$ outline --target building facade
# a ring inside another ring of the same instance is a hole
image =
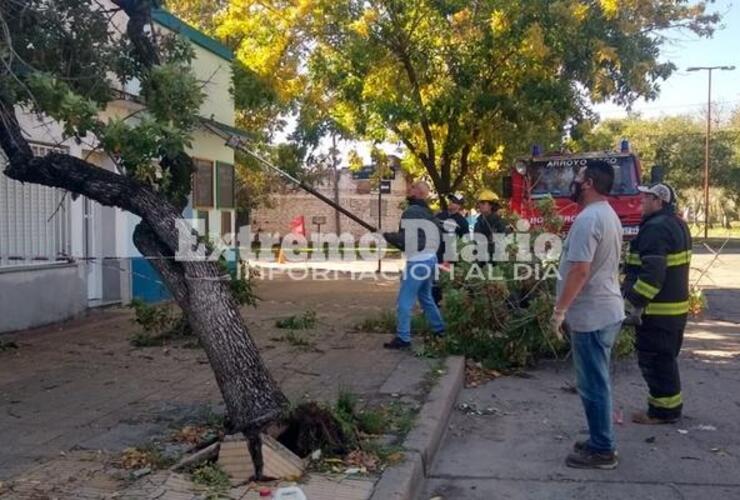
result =
[[[133,231],[139,221],[138,217],[115,208],[102,206],[84,197],[75,198],[61,190],[17,182],[0,173],[0,333],[29,328],[68,319],[82,313],[90,307],[129,302],[135,297],[147,301],[165,300],[169,295],[153,267],[132,245]],[[233,55],[229,49],[184,23],[166,11],[158,10],[153,13],[154,29],[178,33],[190,41],[195,52],[193,70],[203,84],[206,97],[200,112],[204,125],[194,131],[188,154],[194,159],[196,170],[190,202],[182,216],[200,221],[200,230],[219,235],[232,232],[235,224],[234,152],[205,125],[228,128],[234,126],[235,112],[231,92]],[[114,171],[116,167],[111,159],[71,140],[64,141],[61,127],[52,121],[29,114],[17,113],[36,155],[44,155],[51,151],[64,152],[86,160],[102,168]],[[110,103],[100,118],[127,116],[142,106],[137,100],[138,82],[132,82],[120,88],[120,98]],[[122,26],[126,20],[118,17],[114,22]],[[84,144],[95,144],[95,138],[88,138]],[[6,163],[0,157],[0,171]]]

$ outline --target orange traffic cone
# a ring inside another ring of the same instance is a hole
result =
[[[286,259],[283,251],[282,248],[281,248],[278,253],[277,262],[279,264],[284,264],[286,263]]]

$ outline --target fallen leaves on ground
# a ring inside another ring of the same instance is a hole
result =
[[[349,453],[344,460],[344,464],[352,468],[365,469],[370,472],[374,472],[378,469],[380,462],[379,457],[375,454],[360,450],[356,450]]]
[[[480,362],[476,362],[470,359],[466,360],[465,381],[466,387],[476,387],[501,376],[501,372],[494,370],[484,368]]]
[[[197,444],[201,442],[208,431],[207,427],[189,425],[180,429],[173,435],[172,440],[176,442],[192,444]]]
[[[154,464],[154,460],[150,451],[133,448],[127,448],[122,453],[118,461],[121,466],[126,469],[138,469],[148,467],[152,467]]]

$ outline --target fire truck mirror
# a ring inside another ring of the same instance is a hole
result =
[[[665,168],[662,166],[656,165],[651,168],[651,176],[650,181],[652,185],[658,183],[663,182],[664,177],[665,173]]]
[[[511,176],[505,176],[502,180],[502,196],[504,199],[508,199],[512,198],[513,192],[513,180]]]

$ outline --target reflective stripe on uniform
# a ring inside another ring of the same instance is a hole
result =
[[[648,304],[645,310],[645,314],[650,315],[672,316],[676,316],[689,313],[689,301],[683,301],[681,302],[675,302],[653,303]]]
[[[656,287],[653,286],[638,278],[633,287],[634,291],[647,298],[648,299],[652,299],[658,294],[660,290]]]
[[[667,255],[667,265],[670,267],[678,266],[686,264],[690,264],[692,253],[690,249],[686,251]]]
[[[666,255],[667,267],[674,267],[686,264],[690,264],[692,253],[690,250],[680,252]],[[638,253],[628,253],[626,257],[626,264],[631,265],[641,265],[642,261]]]
[[[635,253],[628,253],[626,257],[626,263],[630,265],[641,265],[641,260],[639,254]]]
[[[654,407],[667,409],[671,409],[676,408],[682,405],[682,394],[680,393],[674,396],[657,398],[650,396],[648,398],[648,403]]]

